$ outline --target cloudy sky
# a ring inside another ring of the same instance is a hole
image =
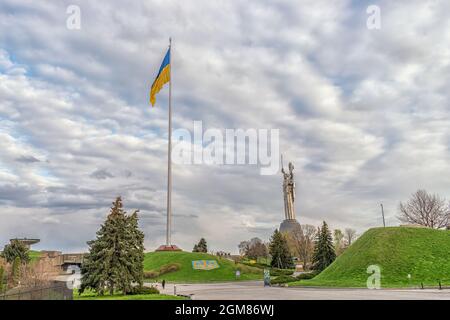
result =
[[[300,222],[317,225],[325,220],[334,228],[354,227],[359,232],[381,224],[380,201],[384,203],[388,225],[397,225],[397,205],[420,187],[450,198],[450,120],[448,116],[450,92],[450,2],[445,0],[361,1],[338,0],[260,1],[55,1],[1,0],[0,8],[0,245],[12,237],[37,237],[42,240],[36,249],[83,250],[105,217],[115,196],[121,194],[127,210],[139,209],[147,249],[152,250],[164,242],[165,224],[167,133],[167,87],[158,95],[156,108],[149,107],[148,91],[167,47],[169,35],[173,38],[173,88],[174,128],[192,129],[193,121],[203,121],[204,128],[280,129],[280,151],[294,164],[297,182],[297,217]],[[173,178],[174,242],[188,251],[201,236],[206,238],[212,250],[237,251],[238,242],[256,236],[266,240],[284,217],[280,174],[263,177],[256,165],[176,165]],[[79,6],[81,13],[81,29],[67,29],[67,7],[72,4]],[[373,3],[381,9],[381,29],[367,29],[367,9]]]

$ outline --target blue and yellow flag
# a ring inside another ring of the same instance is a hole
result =
[[[156,94],[161,90],[164,85],[165,84],[170,81],[170,46],[164,58],[158,73],[151,87],[150,97],[150,101],[152,105],[153,107],[156,101]]]

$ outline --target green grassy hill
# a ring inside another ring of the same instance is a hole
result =
[[[144,269],[147,272],[160,270],[162,268],[171,264],[178,264],[179,270],[162,275],[155,279],[149,279],[146,281],[152,281],[165,279],[166,281],[177,282],[201,282],[224,281],[232,281],[236,280],[235,275],[236,268],[241,271],[240,280],[249,280],[262,279],[263,274],[261,269],[247,266],[240,264],[236,264],[232,261],[208,254],[202,253],[180,252],[150,252],[145,254]],[[220,267],[212,270],[196,270],[192,268],[192,260],[216,260]]]
[[[27,253],[29,253],[30,261],[37,261],[41,256],[41,252],[32,250],[31,250]]]
[[[296,282],[290,285],[361,287],[366,287],[366,282],[369,276],[366,269],[370,265],[378,265],[381,269],[381,287],[400,287],[419,286],[422,282],[426,285],[436,286],[439,279],[445,285],[450,285],[450,231],[419,228],[392,227],[388,228],[375,228],[367,231],[326,269],[313,279]],[[408,281],[408,274],[412,276]]]
[[[32,250],[29,250],[28,253],[29,257],[31,262],[37,261],[40,257],[41,256],[41,252]],[[0,251],[0,255],[2,252],[3,251]]]

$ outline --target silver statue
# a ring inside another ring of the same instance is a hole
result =
[[[293,172],[294,168],[293,164],[290,161],[288,167],[290,172],[286,173],[282,164],[282,169],[281,171],[283,175],[283,190],[284,196],[285,216],[285,220],[295,220],[295,208],[294,204],[295,198],[295,185],[294,176]]]

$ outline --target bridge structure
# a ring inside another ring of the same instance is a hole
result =
[[[63,253],[59,251],[41,251],[43,257],[46,258],[51,259],[53,266],[57,267],[65,272],[70,266],[74,266],[81,267],[82,264],[87,253]]]
[[[70,266],[76,266],[81,267],[82,264],[84,260],[84,258],[86,254],[82,253],[71,253],[67,254],[61,254],[61,255],[57,257],[56,264],[58,266],[63,270],[68,270],[66,269]]]

